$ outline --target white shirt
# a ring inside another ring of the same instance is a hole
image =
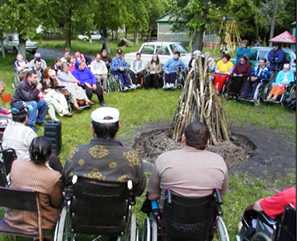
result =
[[[31,128],[27,126],[22,123],[11,121],[10,121],[5,129],[4,133],[3,134],[3,140],[2,145],[3,149],[12,148],[16,151],[18,161],[19,160],[30,160],[29,149],[30,145],[32,141],[37,135]]]
[[[144,70],[144,65],[142,61],[140,60],[134,60],[131,64],[131,68],[130,68],[134,73],[138,73]]]
[[[95,75],[107,75],[108,73],[108,72],[105,62],[101,60],[99,62],[95,60],[94,59],[91,63],[90,68],[91,68],[91,72]]]

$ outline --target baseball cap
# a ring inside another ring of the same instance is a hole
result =
[[[120,114],[118,109],[110,107],[100,107],[91,113],[91,117],[92,121],[102,124],[106,124],[115,123],[119,121],[119,116]]]
[[[27,109],[26,103],[22,101],[20,101],[13,103],[11,106],[11,111],[12,115],[18,115],[25,114],[29,111]]]

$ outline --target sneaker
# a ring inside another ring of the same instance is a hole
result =
[[[124,91],[127,91],[128,89],[129,88],[125,86],[124,89]]]
[[[136,89],[136,85],[135,84],[132,84],[131,83],[130,88],[135,89]]]
[[[101,108],[102,107],[106,106],[105,102],[103,100],[100,104]]]

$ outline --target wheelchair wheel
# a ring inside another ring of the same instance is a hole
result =
[[[138,241],[139,233],[138,234],[138,229],[137,225],[136,218],[135,214],[132,214],[131,217],[130,223],[129,228],[130,226],[129,235],[130,235],[128,239],[130,241]]]
[[[251,239],[251,241],[272,241],[272,238],[265,234],[261,232],[257,232],[259,233],[255,233]]]
[[[221,241],[229,241],[229,237],[227,229],[223,220],[222,217],[218,216],[217,215],[216,223],[216,227],[218,235],[218,240]]]
[[[68,209],[66,208],[68,207],[64,207],[61,212],[60,217],[56,225],[54,236],[54,241],[72,241],[74,240],[74,236],[71,230],[71,222]]]
[[[141,240],[146,241],[157,241],[158,239],[158,228],[157,223],[153,217],[149,217],[151,218],[146,218],[144,222],[143,239]]]

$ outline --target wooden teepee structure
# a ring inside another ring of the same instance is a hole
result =
[[[197,59],[194,67],[194,71],[189,73],[186,79],[173,121],[172,138],[177,141],[180,141],[185,127],[194,120],[198,120],[206,124],[210,133],[210,144],[215,145],[224,141],[229,141],[230,135],[221,99],[216,93],[208,72],[208,57],[207,57]]]

